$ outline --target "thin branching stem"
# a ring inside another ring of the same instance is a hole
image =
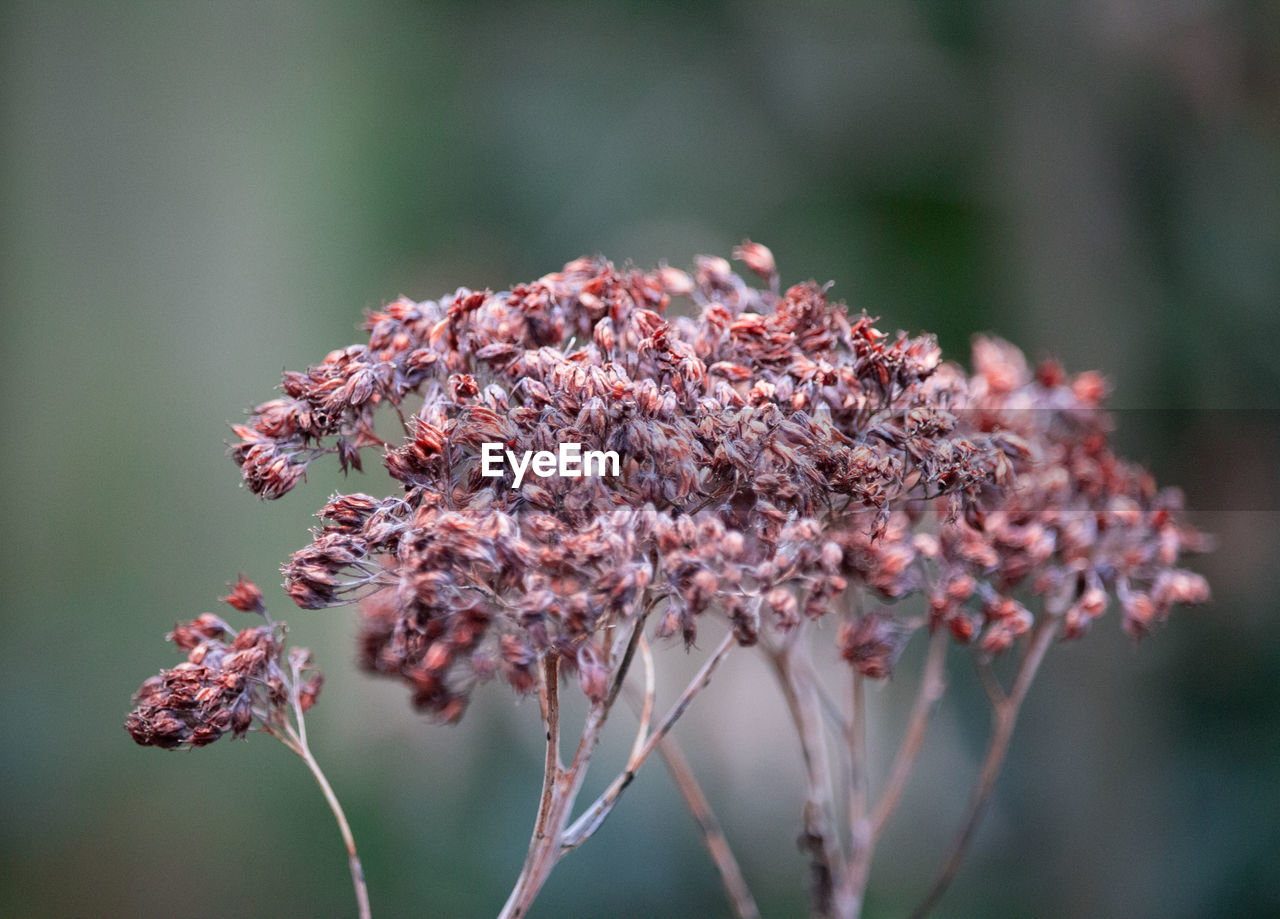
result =
[[[871,819],[871,845],[874,846],[882,834],[888,820],[900,802],[923,742],[930,714],[945,690],[945,666],[947,639],[945,630],[939,628],[932,634],[919,688],[911,710],[907,727],[891,768],[889,778],[874,809]]]
[[[658,745],[658,751],[694,820],[700,835],[719,873],[731,906],[738,919],[758,919],[759,912],[739,864],[732,851],[724,832],[674,735],[668,733]],[[644,668],[646,685],[643,696],[639,697],[633,689],[628,688],[628,698],[639,717],[642,729],[639,736],[647,733],[647,724],[653,707],[654,669],[652,652],[646,639],[641,636],[638,649]],[[639,750],[638,746],[633,748],[633,758]]]
[[[543,838],[547,816],[551,806],[555,788],[563,769],[560,759],[559,737],[558,672],[559,656],[549,652],[543,659],[539,684],[539,697],[545,731],[545,747],[544,780],[538,816],[534,833],[534,843]]]
[[[704,843],[720,874],[725,891],[735,915],[740,919],[759,919],[759,910],[721,826],[679,745],[673,735],[662,738],[658,748],[670,774],[695,821]]]
[[[850,908],[855,916],[859,912],[867,881],[872,853],[869,817],[869,780],[867,758],[865,677],[854,669],[852,674],[851,713],[847,733],[849,782],[848,797],[849,845],[847,876],[851,903]]]
[[[685,711],[692,700],[709,682],[715,670],[736,642],[731,631],[703,665],[638,751],[634,751],[626,767],[603,792],[564,833],[563,846],[566,850],[575,848],[593,835],[616,804],[621,795],[633,780],[637,771]]]
[[[292,679],[290,689],[290,700],[297,726],[296,730],[289,724],[284,725],[284,737],[278,734],[288,747],[304,761],[318,784],[337,822],[348,856],[350,873],[357,902],[359,919],[370,919],[371,911],[366,881],[350,827],[344,811],[324,772],[319,765],[308,745],[305,718],[299,694],[300,682],[298,665],[292,665]]]
[[[539,674],[539,696],[545,739],[544,772],[537,817],[526,858],[516,882],[501,912],[500,917],[517,917],[525,915],[555,863],[559,837],[562,829],[572,782],[571,775],[574,770],[584,770],[591,754],[582,752],[594,746],[593,732],[599,721],[599,706],[593,705],[590,710],[572,764],[567,769],[560,761],[560,735],[558,694],[559,674],[559,655],[550,651],[543,658]]]
[[[612,691],[606,700],[592,704],[588,711],[577,747],[568,767],[560,764],[559,748],[558,670],[556,663],[547,663],[556,656],[547,654],[541,675],[540,696],[547,741],[543,787],[538,816],[528,854],[516,883],[500,914],[500,919],[515,919],[525,916],[558,860],[570,846],[563,844],[569,833],[566,826],[583,783],[594,751],[614,700]],[[632,660],[638,632],[643,629],[648,602],[633,619],[631,629],[614,643],[609,658],[616,685],[620,685]]]
[[[655,702],[656,690],[656,672],[652,653],[647,641],[642,635],[639,642],[639,648],[645,676],[645,689],[639,709],[639,720],[637,732],[628,761],[628,767],[637,762],[647,738]]]
[[[1045,615],[1038,621],[1021,662],[1013,685],[1008,694],[993,705],[993,724],[988,744],[965,818],[939,873],[926,896],[911,914],[911,919],[922,919],[930,913],[947,890],[970,844],[990,797],[1004,760],[1022,703],[1045,655],[1057,632],[1058,618]]]
[[[834,797],[826,744],[819,713],[820,703],[815,684],[807,669],[807,645],[797,637],[787,641],[781,649],[771,652],[770,656],[799,738],[806,772],[806,802],[803,815],[804,827],[801,844],[810,857],[811,877],[811,897],[814,913],[822,917],[840,917],[852,915],[847,891],[846,864],[836,826]]]

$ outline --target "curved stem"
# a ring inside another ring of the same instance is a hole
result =
[[[708,684],[716,668],[737,641],[731,631],[691,681],[657,727],[638,750],[634,751],[626,767],[610,785],[564,833],[563,844],[564,849],[576,848],[596,831],[614,807],[621,795],[630,784],[639,768],[679,719],[697,693]]]
[[[559,656],[549,652],[543,659],[539,691],[540,703],[545,729],[546,746],[545,750],[544,779],[538,814],[531,847],[544,837],[547,817],[553,802],[555,786],[561,775],[563,768],[560,762],[559,741],[558,668]]]
[[[516,883],[500,913],[500,919],[514,919],[525,916],[564,850],[565,827],[583,783],[594,751],[608,716],[614,697],[612,692],[605,702],[591,704],[575,754],[567,767],[560,766],[558,750],[558,675],[555,662],[545,658],[540,689],[548,747],[539,813],[529,851]],[[608,658],[617,686],[625,677],[636,642],[636,633],[643,628],[646,608],[635,620],[624,649],[621,641],[615,643]]]
[[[940,872],[923,900],[911,914],[911,919],[922,919],[932,911],[948,888],[970,844],[990,797],[1003,763],[1022,703],[1048,648],[1056,634],[1057,618],[1042,617],[1037,624],[1021,663],[1012,690],[993,704],[993,727],[984,758],[975,785],[969,809]]]
[[[696,822],[702,839],[718,870],[731,906],[738,919],[759,919],[759,911],[721,826],[679,745],[673,736],[666,736],[660,743],[658,749],[679,791]]]
[[[851,716],[847,727],[848,767],[849,772],[848,807],[849,845],[847,875],[850,894],[859,904],[865,892],[872,853],[868,813],[869,803],[869,779],[867,761],[865,678],[854,669],[852,676],[852,689]]]
[[[640,756],[649,731],[656,696],[656,676],[653,658],[648,642],[641,635],[639,645],[645,676],[645,689],[639,711],[639,722],[637,732],[628,761],[628,766],[636,762]]]
[[[803,662],[793,656],[806,645],[793,638],[783,649],[769,654],[798,734],[806,772],[807,798],[803,813],[804,829],[800,842],[810,859],[813,912],[820,917],[856,915],[847,895],[846,869],[835,821],[834,796],[825,740],[818,711],[820,703],[814,680],[808,675]]]
[[[544,775],[537,816],[525,862],[500,916],[523,916],[552,868],[549,839],[558,838],[563,821],[564,799],[563,779],[570,773],[561,765],[559,748],[558,655],[550,652],[543,657],[539,674],[539,699],[545,734]],[[597,708],[593,705],[583,737],[584,742]],[[580,756],[575,756],[574,765],[578,765]]]
[[[306,744],[305,739],[299,737],[300,742],[295,750],[307,765],[321,789],[327,802],[337,821],[342,838],[348,852],[349,866],[358,906],[358,916],[362,919],[370,919],[371,913],[367,887],[362,867],[348,822],[344,812],[326,777]]]
[[[289,700],[296,723],[296,729],[285,720],[282,733],[272,732],[305,762],[319,786],[338,824],[341,836],[347,851],[351,876],[357,902],[359,919],[370,919],[371,913],[367,885],[352,833],[344,811],[326,776],[309,748],[305,717],[300,695],[301,683],[301,672],[307,661],[291,654],[289,661],[291,676],[289,683]]]
[[[398,401],[387,399],[393,407],[407,438],[412,438],[414,435],[410,425],[407,420],[402,408]]]
[[[668,734],[659,742],[658,749],[676,786],[695,820],[704,843],[720,875],[731,906],[739,919],[758,919],[759,912],[725,834],[674,735]],[[628,691],[628,699],[639,716],[640,727],[632,754],[633,760],[642,748],[642,742],[647,733],[653,706],[655,684],[653,658],[648,642],[641,636],[638,646],[645,672],[645,692],[638,701],[634,691]]]
[[[887,783],[875,808],[871,820],[871,846],[878,841],[888,820],[900,802],[923,741],[929,716],[945,689],[944,671],[947,639],[945,630],[939,628],[932,634],[920,684],[912,709],[904,737],[895,757]]]

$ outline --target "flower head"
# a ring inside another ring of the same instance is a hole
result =
[[[335,495],[320,513],[322,525],[284,568],[288,593],[305,609],[337,605],[362,596],[362,661],[370,670],[404,680],[418,705],[447,719],[459,718],[474,684],[498,676],[520,692],[533,687],[535,661],[555,654],[591,697],[603,692],[598,665],[610,629],[651,614],[658,634],[696,643],[701,617],[724,614],[742,644],[757,642],[762,629],[784,634],[804,618],[841,617],[841,652],[869,676],[885,674],[917,620],[857,614],[863,594],[889,603],[917,593],[929,597],[931,628],[945,625],[958,640],[998,654],[1029,628],[1034,617],[1016,591],[1042,596],[1075,636],[1105,607],[1108,594],[1121,595],[1129,631],[1142,633],[1175,602],[1204,597],[1203,583],[1171,566],[1198,539],[1180,522],[1176,500],[1110,453],[1098,404],[1106,387],[1095,374],[1069,378],[1056,365],[1033,378],[1020,351],[993,338],[975,342],[973,377],[944,361],[932,336],[886,335],[867,314],[852,314],[813,281],[780,292],[770,250],[748,240],[735,252],[771,289],[752,288],[723,258],[700,257],[691,272],[620,270],[601,258],[581,258],[536,281],[503,291],[461,289],[436,301],[398,300],[367,316],[368,342],[331,352],[318,366],[283,377],[283,396],[255,407],[231,451],[251,490],[275,498],[293,487],[314,458],[333,453],[345,469],[362,467],[361,450],[384,444],[374,433],[375,412],[389,404],[404,421],[404,442],[384,445],[383,464],[399,485],[393,496]],[[485,475],[481,447],[494,443],[515,453],[553,450],[564,441],[621,456],[620,475],[603,477]],[[411,417],[403,410],[411,397],[422,401]]]
[[[296,692],[304,712],[316,701],[322,676],[311,670],[310,653],[304,649],[291,649],[286,662],[283,630],[281,626],[261,625],[236,631],[218,616],[206,612],[190,622],[177,624],[168,637],[179,650],[187,652],[187,660],[146,680],[134,696],[135,708],[127,717],[125,727],[138,744],[168,748],[209,745],[228,732],[240,738],[255,726],[270,730],[285,723],[292,693]],[[248,607],[261,612],[261,595],[256,586],[242,577],[226,601],[236,608],[249,597],[258,599]]]

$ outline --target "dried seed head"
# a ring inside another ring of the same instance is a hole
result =
[[[241,574],[234,585],[230,585],[231,592],[220,600],[241,612],[250,612],[263,613],[265,608],[261,591],[250,581]]]
[[[293,648],[286,663],[284,653],[283,626],[256,626],[236,632],[217,616],[206,613],[189,623],[179,623],[168,637],[179,649],[187,652],[187,660],[146,680],[134,695],[135,709],[126,717],[125,728],[138,744],[167,748],[207,746],[228,732],[241,737],[257,724],[266,730],[285,725],[295,680],[300,704],[304,711],[315,703],[323,677],[311,669],[309,651]],[[262,613],[261,596],[242,575],[226,602],[243,610]],[[299,674],[309,673],[304,681]]]
[[[751,271],[767,282],[772,282],[777,276],[777,270],[773,254],[768,248],[758,243],[754,243],[749,240],[744,240],[741,246],[734,248],[733,257],[744,262]]]
[[[896,624],[892,618],[875,613],[862,616],[856,623],[845,622],[841,627],[836,640],[842,657],[852,665],[857,672],[869,678],[880,679],[890,676],[894,665],[904,646],[909,633]]]
[[[702,616],[722,613],[743,645],[757,642],[761,629],[783,630],[871,601],[927,596],[930,624],[989,654],[1019,643],[1038,616],[1062,617],[1067,637],[1079,637],[1116,595],[1129,632],[1142,635],[1174,605],[1207,599],[1204,580],[1173,566],[1200,543],[1172,496],[1110,451],[1102,378],[1043,361],[1033,376],[1020,350],[993,337],[974,340],[972,376],[944,361],[933,337],[885,333],[872,318],[828,299],[828,288],[810,280],[781,291],[773,254],[749,239],[732,253],[767,285],[756,289],[722,257],[698,257],[690,274],[665,265],[648,273],[588,257],[507,291],[460,289],[435,301],[398,300],[366,316],[367,342],[334,351],[307,371],[284,374],[281,397],[254,407],[230,451],[251,491],[271,499],[293,488],[316,458],[333,454],[344,469],[360,469],[362,451],[374,446],[399,486],[393,496],[335,495],[320,512],[321,526],[284,568],[287,592],[301,607],[316,608],[360,600],[362,666],[405,682],[418,706],[446,721],[460,717],[476,684],[499,677],[520,693],[534,689],[539,657],[557,653],[593,700],[611,683],[609,637],[649,610],[656,634],[694,643]],[[483,444],[527,456],[569,442],[619,455],[618,475],[576,477],[484,475]],[[887,674],[914,621],[888,607],[846,623],[837,636],[840,652],[868,676]],[[387,445],[377,434],[378,413],[420,403],[401,443]],[[209,623],[180,633],[199,666],[210,666]],[[691,315],[667,315],[671,297],[688,297]],[[227,600],[239,608],[253,606],[252,593],[238,587]]]

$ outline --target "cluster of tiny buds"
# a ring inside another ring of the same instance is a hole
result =
[[[316,702],[323,676],[312,670],[310,652],[300,648],[289,649],[286,658],[283,626],[270,623],[235,630],[216,614],[204,613],[189,622],[177,624],[167,637],[188,659],[146,680],[134,696],[135,708],[126,718],[125,728],[138,744],[165,748],[198,747],[212,743],[227,733],[240,738],[253,729],[274,731],[286,724],[294,701],[305,712]],[[240,611],[266,615],[259,589],[242,576],[222,601]]]
[[[251,491],[275,499],[295,487],[314,458],[335,453],[343,469],[361,469],[361,451],[375,447],[396,484],[391,496],[335,495],[319,513],[323,525],[284,568],[287,591],[302,608],[319,608],[361,599],[361,660],[369,670],[405,681],[417,705],[449,721],[460,717],[475,684],[498,676],[522,693],[534,687],[536,661],[555,654],[592,699],[607,692],[608,630],[637,616],[651,616],[657,635],[694,643],[703,615],[724,616],[742,645],[755,644],[763,628],[785,633],[806,619],[837,618],[836,651],[867,677],[885,677],[914,628],[943,629],[981,654],[1001,654],[1042,617],[1054,617],[1067,639],[1081,636],[1115,596],[1130,634],[1146,634],[1176,604],[1206,600],[1205,580],[1176,566],[1181,553],[1203,549],[1205,540],[1185,523],[1178,493],[1158,490],[1147,473],[1112,454],[1099,374],[1069,375],[1051,361],[1032,372],[1018,349],[997,339],[977,338],[972,375],[944,360],[932,336],[888,335],[810,281],[782,290],[772,252],[748,240],[732,253],[765,285],[754,288],[721,257],[698,257],[690,273],[665,265],[648,272],[583,257],[536,281],[499,291],[461,289],[436,301],[398,300],[366,316],[367,342],[332,352],[306,373],[285,373],[282,396],[255,407],[230,451]],[[525,456],[567,443],[619,458],[617,475],[577,477],[501,472],[488,463],[494,448]],[[404,441],[390,444],[375,434],[376,414],[389,406],[403,425]],[[898,602],[922,596],[928,615],[904,615]]]

